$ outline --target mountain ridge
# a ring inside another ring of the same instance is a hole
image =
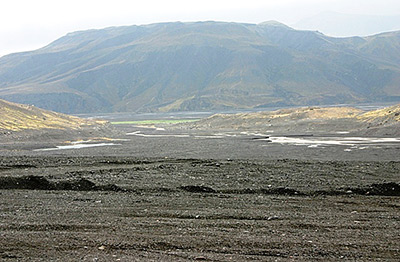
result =
[[[314,31],[299,31],[274,21],[257,24],[231,23],[208,21],[185,23],[181,22],[107,28],[70,33],[42,48],[35,51],[13,54],[0,58],[0,97],[11,101],[37,105],[43,108],[68,113],[129,111],[140,112],[211,110],[242,108],[259,108],[267,106],[310,105],[390,101],[400,101],[400,31],[387,33],[369,37],[333,38]]]

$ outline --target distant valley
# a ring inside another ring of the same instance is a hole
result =
[[[247,24],[218,22],[168,23],[139,26],[116,27],[71,33],[38,50],[8,55],[0,58],[0,98],[65,113],[124,112],[159,112],[246,109],[274,106],[299,106],[370,102],[400,102],[400,31],[366,37],[334,38],[312,31],[298,31],[277,22],[272,21],[259,24]]]

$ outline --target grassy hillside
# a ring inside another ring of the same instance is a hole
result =
[[[308,107],[284,109],[268,112],[243,113],[235,114],[217,114],[193,123],[182,125],[187,128],[202,129],[250,130],[267,130],[281,132],[327,132],[363,130],[379,128],[396,128],[390,131],[394,134],[400,134],[400,105],[390,107],[366,112],[359,109],[348,107],[330,107],[326,108],[320,107]]]
[[[55,129],[78,129],[96,125],[103,124],[106,122],[88,120],[40,109],[33,106],[12,103],[4,100],[0,100],[0,130],[18,131],[25,130]]]
[[[215,110],[238,108],[261,108],[267,106],[312,105],[390,101],[400,101],[400,32],[393,32],[370,37],[334,38],[312,31],[298,31],[276,22],[252,24],[213,22],[198,22],[194,23],[168,23],[139,26],[117,27],[71,33],[36,51],[8,55],[0,58],[0,97],[15,102],[33,104],[43,108],[66,113],[132,111],[136,112],[165,111]]]
[[[387,123],[391,123],[400,122],[400,105],[396,105],[396,106],[389,107],[364,113],[357,118],[361,120],[372,123],[377,123],[377,122],[385,124]]]

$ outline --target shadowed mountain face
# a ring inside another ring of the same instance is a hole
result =
[[[400,101],[400,32],[392,32],[369,37],[333,38],[311,31],[297,31],[276,22],[267,22],[256,25],[248,24],[213,22],[171,23],[141,26],[119,27],[71,33],[36,51],[13,54],[0,58],[0,97],[16,102],[32,104],[43,108],[69,113],[127,111],[173,111],[248,108],[271,106],[332,104],[366,102]]]

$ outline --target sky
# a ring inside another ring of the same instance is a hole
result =
[[[162,22],[179,21],[206,21],[210,20],[217,21],[256,23],[271,20],[275,20],[290,25],[294,24],[303,19],[328,11],[349,14],[376,15],[400,15],[400,0],[394,0],[246,0],[237,1],[233,0],[132,0],[115,0],[109,1],[99,0],[3,0],[0,7],[0,56],[15,52],[33,50],[44,46],[70,32],[124,25],[138,25]]]

